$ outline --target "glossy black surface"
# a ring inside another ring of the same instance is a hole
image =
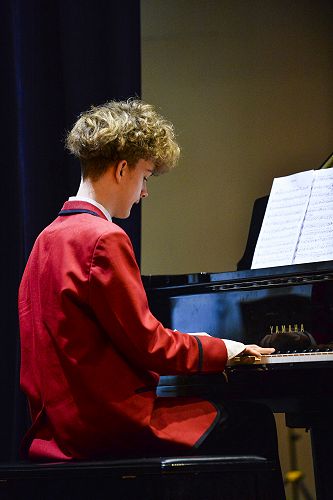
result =
[[[333,261],[325,262],[261,269],[220,273],[203,273],[184,275],[154,276],[143,276],[143,280],[152,312],[168,327],[186,332],[205,331],[218,338],[228,338],[249,343],[258,343],[268,334],[279,332],[309,332],[318,345],[333,343]]]

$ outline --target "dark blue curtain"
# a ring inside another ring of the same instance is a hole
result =
[[[76,193],[80,178],[79,165],[64,150],[64,137],[81,111],[111,99],[123,99],[133,96],[140,96],[140,29],[139,0],[98,0],[94,2],[81,0],[1,0],[0,5],[0,111],[1,185],[1,290],[2,301],[0,331],[0,461],[15,458],[22,429],[23,400],[18,390],[19,354],[17,308],[17,291],[23,268],[37,234],[54,218],[67,197]],[[136,207],[130,219],[124,222],[118,221],[130,235],[139,261],[140,257],[140,207]]]

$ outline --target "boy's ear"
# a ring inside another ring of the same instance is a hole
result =
[[[115,170],[115,174],[117,182],[120,182],[122,179],[128,167],[127,161],[125,160],[120,160],[116,165]]]

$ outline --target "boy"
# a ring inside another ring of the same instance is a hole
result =
[[[139,100],[131,100],[124,102],[113,101],[91,109],[80,116],[67,138],[67,148],[81,161],[82,177],[77,195],[66,201],[58,216],[38,237],[29,258],[20,286],[19,305],[21,344],[21,385],[29,400],[32,419],[32,425],[24,440],[23,453],[34,460],[94,459],[99,457],[178,453],[188,453],[199,448],[216,424],[229,420],[222,408],[208,401],[190,398],[157,398],[156,391],[160,375],[167,374],[222,372],[229,358],[241,352],[257,355],[271,353],[273,349],[249,346],[200,334],[191,335],[165,328],[150,312],[131,244],[125,232],[112,222],[112,217],[123,218],[129,217],[132,206],[148,195],[147,183],[150,176],[166,172],[175,166],[179,157],[179,148],[175,139],[172,125],[156,112],[152,106]]]

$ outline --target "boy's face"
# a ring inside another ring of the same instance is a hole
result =
[[[129,217],[133,205],[140,202],[140,199],[148,196],[147,183],[148,179],[152,174],[154,170],[154,165],[152,161],[148,160],[140,159],[135,165],[131,167],[124,161],[120,174],[121,176],[121,191],[118,202],[117,213],[113,215],[118,218],[125,218]]]

